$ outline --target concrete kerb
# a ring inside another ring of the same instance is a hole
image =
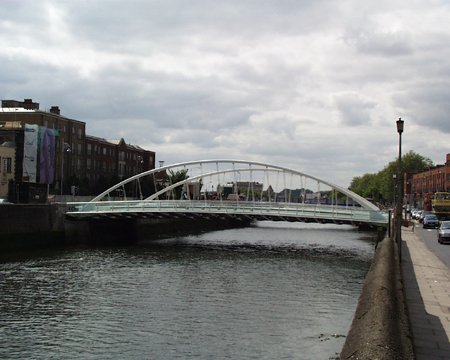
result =
[[[375,253],[373,262],[366,277],[364,285],[350,329],[340,355],[340,359],[415,359],[414,354],[402,282],[400,264],[398,260],[397,247],[391,238],[385,237],[378,245]]]

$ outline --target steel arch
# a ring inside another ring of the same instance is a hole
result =
[[[234,167],[198,175],[170,185],[157,193],[161,194],[179,186],[186,184],[193,180],[199,179],[210,176],[233,172],[248,171],[275,171],[302,176],[328,186],[332,189],[338,191],[350,198],[361,206],[364,210],[377,211],[381,210],[377,206],[359,195],[349,190],[328,181],[291,168],[259,162],[253,161],[230,159],[211,159],[207,160],[200,160],[178,163],[169,165],[146,171],[128,178],[109,188],[90,201],[95,202],[101,201],[105,196],[109,197],[111,192],[123,187],[127,184],[149,175],[153,175],[159,172],[177,168],[186,168],[193,165],[214,164],[219,168],[219,164],[230,164]],[[153,195],[145,199],[145,201],[152,201],[157,197],[154,193]],[[249,166],[246,168],[235,168],[236,164]]]

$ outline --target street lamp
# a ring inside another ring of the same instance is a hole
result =
[[[64,155],[67,151],[67,153],[71,152],[71,148],[69,144],[65,142],[62,143],[61,152],[61,187],[60,192],[62,196],[63,194],[63,187],[64,169]]]
[[[402,175],[401,152],[401,139],[404,128],[404,122],[400,117],[396,122],[397,127],[397,131],[399,135],[399,145],[398,166],[397,175],[398,187],[398,191],[396,215],[396,240],[398,244],[398,248],[399,260],[401,260],[401,244],[402,240],[401,236],[402,216],[403,191],[403,179]]]

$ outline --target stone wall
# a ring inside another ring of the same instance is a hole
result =
[[[26,246],[42,246],[51,244],[62,245],[64,242],[64,222],[65,204],[2,204],[0,207],[0,249],[11,248],[18,248]]]
[[[341,353],[341,359],[414,359],[412,343],[402,282],[400,265],[397,254],[397,248],[391,238],[386,237],[378,244],[372,265],[366,277],[349,333]]]

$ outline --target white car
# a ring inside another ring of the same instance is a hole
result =
[[[438,242],[441,243],[450,243],[450,221],[442,221],[438,230]]]

